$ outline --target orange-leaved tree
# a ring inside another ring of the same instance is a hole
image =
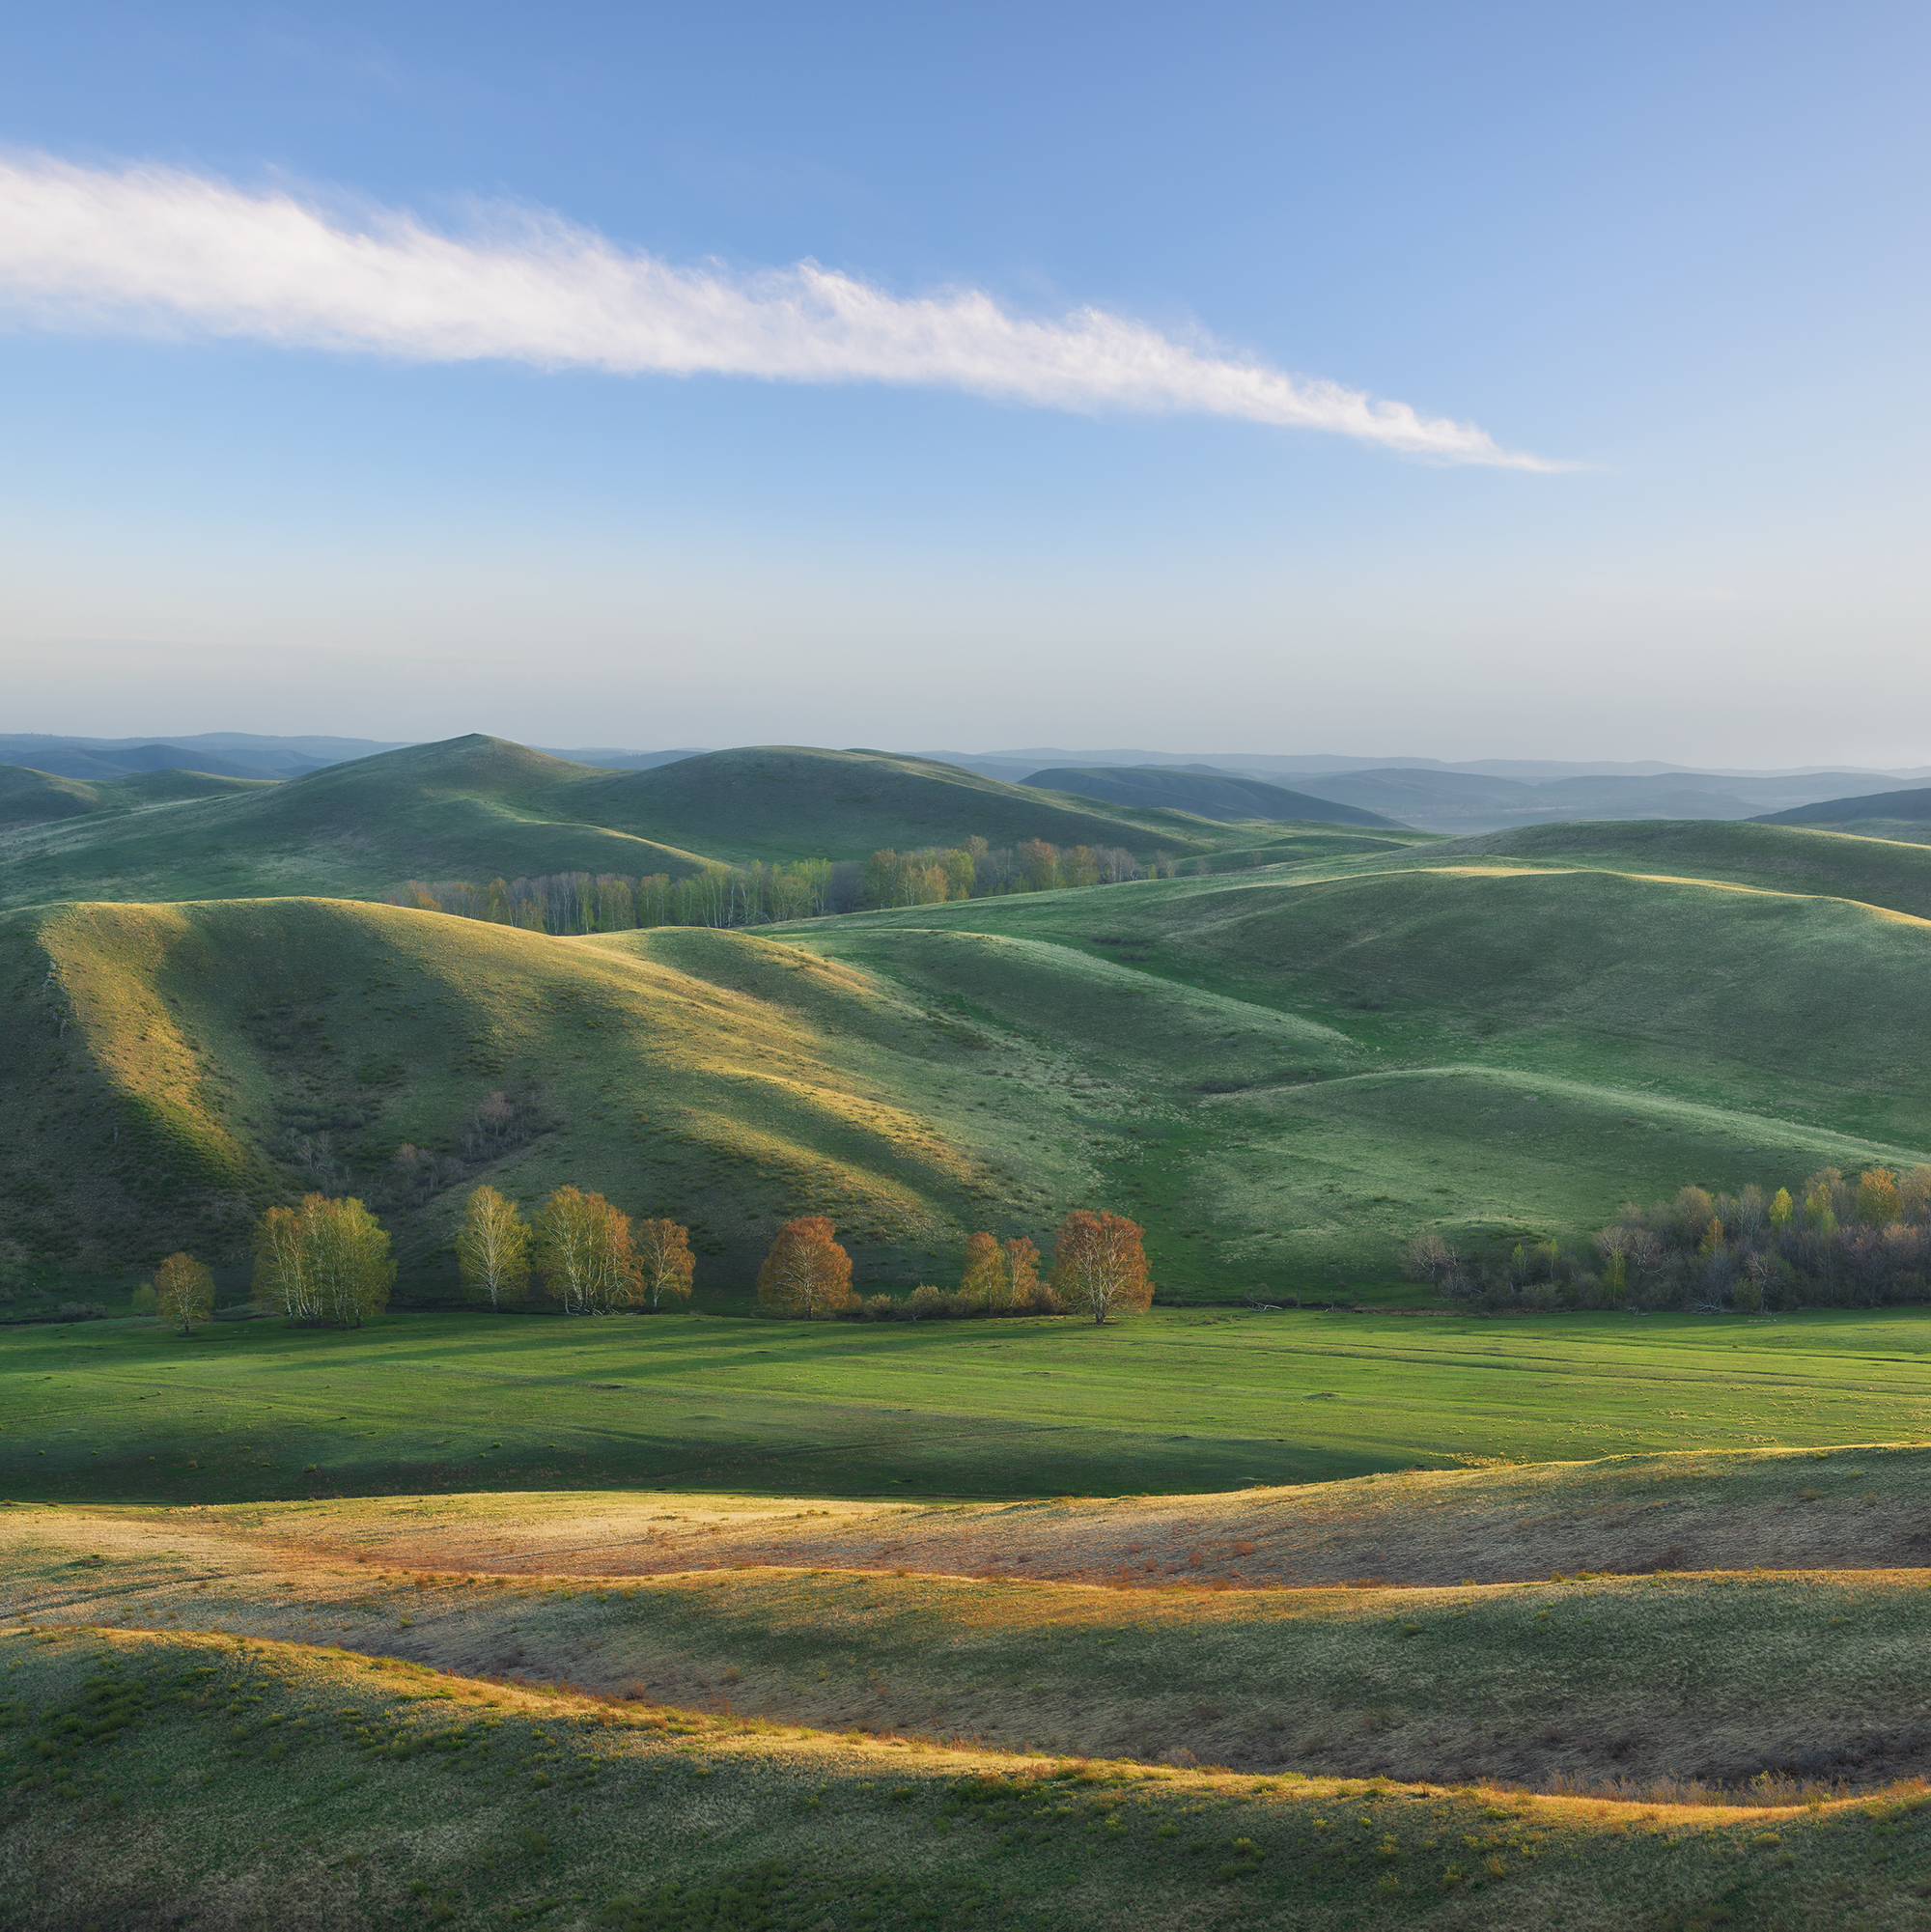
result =
[[[211,1315],[215,1284],[210,1269],[183,1251],[166,1257],[156,1268],[153,1283],[156,1313],[161,1321],[177,1325],[182,1333],[190,1333],[197,1321],[206,1321]]]
[[[999,1305],[1005,1272],[998,1244],[989,1232],[975,1232],[967,1240],[960,1292],[967,1298],[990,1308]]]
[[[851,1258],[835,1240],[833,1223],[825,1217],[806,1217],[788,1221],[780,1229],[758,1274],[758,1297],[763,1307],[809,1319],[857,1305],[851,1284]]]
[[[1122,1313],[1144,1311],[1151,1302],[1153,1287],[1142,1246],[1142,1229],[1131,1220],[1105,1211],[1077,1210],[1067,1216],[1055,1237],[1052,1286],[1078,1314],[1089,1315],[1097,1325]]]
[[[688,1229],[667,1218],[645,1218],[637,1229],[637,1256],[646,1302],[655,1312],[666,1299],[688,1302],[692,1291],[695,1261],[688,1245]]]
[[[471,1299],[487,1302],[493,1310],[524,1295],[530,1273],[530,1233],[516,1203],[487,1185],[474,1190],[468,1199],[457,1248],[462,1280]]]
[[[569,1314],[601,1314],[637,1301],[642,1291],[629,1218],[601,1195],[566,1186],[551,1192],[537,1215],[534,1226],[536,1264],[546,1287]]]

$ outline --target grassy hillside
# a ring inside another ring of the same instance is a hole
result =
[[[0,835],[0,905],[17,906],[76,899],[174,900],[304,894],[374,899],[412,877],[488,879],[560,871],[688,874],[701,863],[695,855],[559,813],[550,800],[560,788],[602,775],[498,740],[471,737],[329,767],[295,780],[174,803],[156,811],[75,819]]]
[[[629,1207],[674,1209],[742,1273],[788,1213],[835,1212],[877,1266],[914,1267],[963,1241],[963,1225],[1012,1200],[1088,1189],[1079,1148],[1046,1145],[1023,1178],[1007,1171],[1000,1127],[975,1099],[1026,1063],[1021,1044],[997,1050],[864,977],[758,938],[680,928],[579,943],[426,913],[327,901],[238,901],[14,913],[1,924],[0,1179],[14,1261],[86,1265],[154,1256],[181,1241],[235,1255],[249,1217],[267,1197],[316,1181],[291,1162],[291,1134],[330,1135],[331,1187],[351,1186],[394,1218],[412,1264],[449,1239],[462,1190],[485,1175],[529,1198],[567,1179],[614,1193]],[[467,1159],[427,1202],[394,1196],[386,1175],[401,1141],[457,1157],[481,1101],[504,1089],[523,1109],[518,1144]],[[1036,1112],[1042,1127],[1064,1109],[1049,1099]]]
[[[1428,848],[1428,860],[1451,865],[1472,858],[1500,857],[1525,863],[1600,868],[1643,877],[1685,877],[1754,886],[1765,890],[1846,899],[1931,918],[1931,850],[1917,843],[1851,834],[1837,829],[1806,829],[1758,823],[1599,823],[1529,826],[1446,842]]]
[[[374,900],[411,878],[488,880],[568,871],[687,876],[705,860],[862,858],[877,849],[960,844],[975,834],[999,847],[1032,840],[1203,856],[1257,844],[1255,827],[1228,827],[1180,812],[1100,810],[1087,801],[1028,790],[924,760],[781,747],[703,755],[648,770],[615,772],[575,765],[499,740],[474,736],[335,765],[283,784],[252,785],[159,773],[95,786],[35,774],[0,783],[0,827],[12,798],[17,822],[0,832],[0,906],[73,899],[157,901],[299,894]],[[125,807],[162,800],[167,809],[138,813]]]
[[[1296,791],[1227,772],[1158,767],[1106,767],[1103,768],[1057,768],[1034,772],[1023,781],[1026,785],[1089,798],[1112,804],[1178,810],[1218,821],[1320,822],[1399,828],[1399,822],[1356,806],[1335,803]]]
[[[1247,1016],[1291,1016],[1345,1038],[1347,1053],[1270,1060],[1257,1049],[1231,1081],[1202,1067],[1189,1096],[1134,1119],[1113,1173],[1162,1234],[1161,1266],[1175,1274],[1189,1234],[1241,1277],[1295,1286],[1352,1274],[1421,1223],[1467,1235],[1599,1225],[1624,1197],[1656,1197],[1692,1177],[1716,1187],[1875,1160],[1915,1162],[1931,1139],[1931,1078],[1917,1071],[1912,1022],[1931,960],[1931,927],[1862,903],[1598,870],[1444,862],[1439,847],[1419,855],[1297,870],[892,912],[791,929],[800,945],[893,979],[911,994],[954,1000],[963,1016],[1018,1019],[988,936],[1123,967],[1121,1017],[1131,1019],[1133,984],[1221,1001],[1232,1041]],[[1094,1032],[1126,1043],[1134,1030],[1102,1023]]]
[[[171,769],[99,781],[54,774],[28,768],[0,766],[0,830],[90,814],[134,811],[146,806],[192,798],[232,798],[273,788],[276,780],[241,778]]]
[[[610,1500],[641,1528],[647,1504],[662,1540],[642,1571],[584,1541],[544,1548],[545,1531],[575,1540],[586,1526],[582,1498],[477,1497],[213,1511],[29,1510],[0,1525],[0,1575],[16,1606],[36,1617],[154,1628],[174,1619],[257,1639],[326,1642],[464,1674],[484,1669],[714,1710],[724,1705],[783,1723],[969,1738],[1006,1751],[1034,1750],[1420,1781],[1494,1778],[1539,1786],[1685,1782],[1744,1790],[1766,1774],[1824,1796],[1837,1778],[1872,1784],[1926,1769],[1923,1734],[1897,1722],[1895,1680],[1931,1633],[1931,1588],[1921,1571],[1756,1572],[1748,1584],[1697,1573],[1413,1587],[1245,1588],[1184,1559],[1224,1553],[1215,1498],[1197,1498],[1195,1540],[1160,1588],[1072,1586],[1037,1577],[1013,1557],[986,1564],[927,1509],[875,1514],[863,1556],[844,1563],[813,1548],[811,1529],[843,1510],[783,1511],[802,1532],[785,1557],[746,1561],[738,1525],[780,1514],[752,1502],[661,1494]],[[1704,1471],[1647,1457],[1602,1472],[1640,1508],[1669,1514]],[[505,1515],[522,1550],[501,1564],[475,1545]],[[1010,1547],[1030,1537],[1012,1524],[974,1523],[970,1543]],[[1479,1503],[1479,1482],[1456,1478],[1464,1498]],[[1654,1668],[1659,1645],[1675,1661],[1667,1676]]]
[[[1349,1294],[1387,1278],[1402,1242],[1425,1224],[1488,1246],[1550,1233],[1572,1241],[1634,1197],[1798,1179],[1818,1165],[1914,1164],[1931,1142],[1931,1087],[1914,1035],[1931,927],[1861,902],[1586,867],[1439,861],[1439,851],[919,909],[740,935],[680,928],[565,940],[392,909],[291,901],[19,912],[0,926],[7,1107],[0,1145],[13,1265],[117,1267],[189,1240],[234,1254],[248,1216],[276,1191],[306,1184],[290,1136],[330,1135],[333,1186],[354,1186],[394,1220],[415,1281],[434,1278],[462,1190],[489,1172],[528,1196],[568,1178],[690,1219],[739,1291],[777,1218],[811,1206],[837,1218],[870,1284],[947,1277],[971,1228],[1044,1234],[1071,1205],[1112,1200],[1144,1220],[1158,1278],[1173,1292]],[[480,1100],[500,1087],[524,1101],[528,1136],[501,1155],[463,1146]],[[404,1140],[454,1161],[426,1195],[391,1185],[388,1162]]]
[[[1921,1789],[1816,1806],[1672,1808],[1360,1778],[1250,1776],[999,1751],[923,1735],[830,1734],[763,1719],[493,1681],[336,1646],[53,1623],[10,1638],[10,1720],[28,1767],[6,1801],[0,1908],[24,1932],[98,1923],[225,1928],[258,1924],[607,1927],[623,1932],[753,1925],[774,1932],[860,1925],[945,1932],[1151,1932],[1158,1927],[1526,1927],[1559,1923],[1584,1932],[1746,1923],[1775,1932],[1833,1921],[1909,1925],[1931,1860]],[[1108,1664],[1127,1645],[1074,1619],[1054,1648],[1090,1658],[1087,1680],[1114,1697],[1142,1671]],[[884,1607],[851,1595],[820,1629],[821,1642],[861,1642]],[[666,1592],[626,1595],[637,1613],[675,1625],[683,1606]],[[1886,1645],[1866,1635],[1858,1651],[1882,1661]],[[1537,1630],[1545,1653],[1566,1640]]]
[[[552,795],[574,814],[735,861],[862,857],[879,849],[959,845],[976,833],[998,847],[1039,838],[1060,846],[1122,846],[1143,856],[1161,847],[1180,854],[1209,851],[1221,842],[1218,827],[1185,811],[1100,809],[1089,799],[1034,791],[933,761],[871,751],[770,746],[711,753],[643,771],[602,774]]]

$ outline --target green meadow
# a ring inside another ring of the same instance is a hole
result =
[[[342,1925],[600,1928],[1628,1927],[1923,1925],[1931,1888],[1931,1707],[1920,1694],[1931,1469],[1931,1307],[1481,1318],[1400,1277],[1403,1245],[1433,1228],[1482,1261],[1550,1239],[1577,1256],[1623,1202],[1931,1159],[1931,1080],[1918,1041],[1931,929],[1931,847],[1762,824],[1562,825],[1450,841],[1392,828],[1223,822],[1006,785],[918,758],[766,746],[612,773],[472,737],[263,786],[168,773],[104,784],[0,772],[0,1922],[49,1931]],[[974,837],[1165,853],[1193,876],[725,931],[670,927],[563,938],[377,903],[407,880],[660,872],[951,845]],[[1143,1223],[1161,1301],[1144,1318],[792,1323],[753,1318],[756,1265],[783,1218],[830,1216],[865,1293],[955,1281],[967,1233],[1049,1235],[1077,1206],[1112,1206]],[[689,1311],[581,1321],[460,1306],[451,1247],[465,1194],[485,1180],[530,1206],[566,1182],[689,1225],[699,1272]],[[294,1330],[244,1309],[254,1217],[307,1188],[362,1194],[390,1229],[401,1269],[391,1311],[359,1330]],[[183,1246],[216,1266],[222,1316],[187,1337],[129,1314],[132,1285]],[[48,1320],[76,1296],[109,1318]]]
[[[1931,1315],[1814,1312],[1781,1318],[1583,1315],[1497,1321],[1434,1315],[1161,1311],[1105,1330],[1063,1318],[949,1324],[800,1325],[686,1314],[576,1323],[543,1317],[394,1316],[357,1332],[292,1331],[273,1322],[217,1323],[185,1339],[146,1322],[16,1328],[0,1333],[0,1496],[17,1499],[209,1502],[413,1492],[639,1488],[756,1494],[986,1498],[1237,1490],[1406,1469],[1566,1461],[1688,1448],[1729,1451],[1931,1438]]]
[[[0,1907],[25,1932],[96,1923],[134,1926],[171,1920],[190,1899],[193,1923],[669,1928],[1055,1928],[1494,1926],[1805,1927],[1854,1911],[1872,1927],[1918,1923],[1917,1887],[1931,1864],[1931,1813],[1917,1793],[1806,1809],[1643,1808],[1376,1778],[1247,1778],[815,1733],[748,1717],[691,1714],[514,1690],[305,1645],[48,1628],[4,1638],[8,1758],[26,1767],[1,1802]]]

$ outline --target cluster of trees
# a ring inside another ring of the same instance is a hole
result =
[[[805,860],[790,866],[755,864],[742,868],[708,865],[691,877],[674,880],[662,873],[638,878],[575,872],[496,881],[481,886],[464,882],[409,882],[385,896],[389,903],[556,935],[573,935],[667,926],[743,927],[815,915],[831,910],[835,867],[827,860]]]
[[[470,1194],[457,1248],[461,1276],[471,1299],[496,1309],[524,1300],[533,1274],[567,1314],[597,1314],[638,1305],[657,1310],[667,1302],[688,1301],[695,1273],[686,1227],[665,1218],[645,1218],[635,1223],[602,1195],[567,1186],[553,1190],[527,1222],[518,1205],[486,1185]]]
[[[1484,1265],[1460,1253],[1437,1232],[1420,1236],[1407,1248],[1406,1269],[1412,1278],[1431,1280],[1442,1294],[1480,1301],[1492,1306],[1689,1308],[1754,1312],[1811,1305],[1865,1306],[1931,1301],[1931,1165],[1899,1174],[1880,1165],[1849,1177],[1836,1167],[1820,1168],[1795,1189],[1780,1186],[1771,1194],[1752,1183],[1732,1195],[1685,1186],[1672,1200],[1643,1206],[1631,1202],[1581,1250],[1565,1251],[1556,1240],[1517,1244],[1504,1263]]]
[[[1188,864],[1161,852],[1145,862],[1121,848],[1058,848],[1042,839],[997,850],[976,835],[960,847],[877,852],[864,863],[812,859],[787,865],[708,866],[688,878],[672,880],[666,873],[640,877],[572,872],[489,882],[411,881],[386,895],[387,903],[557,935],[574,935],[668,926],[741,928],[818,915],[1174,876]]]
[[[211,1271],[183,1251],[167,1256],[157,1267],[152,1283],[134,1290],[132,1304],[137,1312],[150,1311],[183,1334],[191,1333],[196,1326],[211,1318],[215,1286]]]
[[[950,1291],[921,1283],[905,1303],[883,1294],[861,1301],[852,1287],[850,1255],[837,1242],[832,1221],[820,1216],[798,1218],[782,1227],[758,1275],[759,1303],[775,1314],[805,1318],[857,1313],[868,1319],[956,1318],[974,1315],[1073,1312],[1100,1324],[1150,1306],[1153,1291],[1139,1225],[1112,1213],[1078,1210],[1066,1217],[1055,1237],[1053,1270],[1042,1279],[1039,1249],[1024,1236],[1000,1240],[984,1231],[969,1236],[960,1287]]]
[[[828,1218],[804,1216],[781,1226],[757,1275],[759,1303],[773,1313],[807,1319],[856,1313],[872,1318],[1073,1312],[1100,1323],[1147,1308],[1154,1294],[1139,1225],[1116,1214],[1079,1210],[1068,1215],[1056,1234],[1051,1274],[1042,1279],[1040,1251],[1027,1237],[970,1236],[960,1287],[951,1292],[921,1284],[906,1304],[882,1295],[862,1302],[852,1287],[852,1262]],[[469,1195],[457,1246],[461,1277],[471,1300],[497,1310],[522,1302],[536,1281],[567,1314],[598,1314],[689,1301],[695,1264],[686,1227],[666,1218],[632,1219],[602,1195],[567,1186],[554,1190],[531,1216],[494,1189],[483,1185]],[[386,1305],[396,1272],[387,1235],[360,1200],[310,1193],[296,1207],[268,1208],[253,1230],[256,1304],[299,1324],[355,1327]],[[186,1331],[211,1314],[214,1283],[207,1268],[184,1253],[168,1256],[137,1302]]]
[[[263,1214],[253,1230],[254,1296],[259,1306],[300,1324],[355,1327],[387,1305],[396,1272],[387,1233],[360,1200],[309,1193],[295,1208],[271,1207]]]
[[[921,849],[902,854],[889,849],[874,853],[864,869],[865,904],[874,908],[905,907],[1173,875],[1174,861],[1168,854],[1159,854],[1144,864],[1126,849],[1078,846],[1064,850],[1038,838],[1012,848],[994,849],[976,836],[961,847]]]

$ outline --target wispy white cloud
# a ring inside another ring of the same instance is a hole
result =
[[[1013,314],[984,292],[962,288],[907,299],[811,262],[753,274],[670,265],[554,217],[501,211],[468,238],[436,232],[403,210],[365,210],[350,218],[283,191],[247,192],[220,180],[150,166],[99,171],[35,154],[0,162],[0,308],[42,327],[234,336],[283,345],[442,362],[486,359],[622,373],[723,374],[799,382],[862,381],[952,388],[1046,407],[1201,413],[1323,431],[1435,461],[1545,470],[1562,466],[1498,447],[1484,431],[1329,381],[1298,377],[1091,306],[1047,321]]]

